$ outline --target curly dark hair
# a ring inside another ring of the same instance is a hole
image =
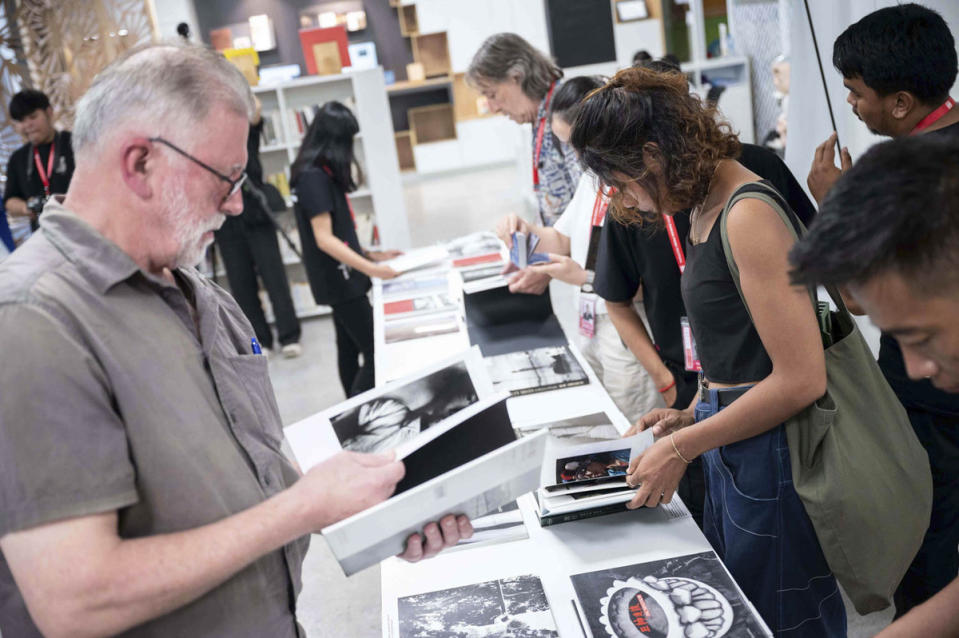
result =
[[[719,119],[716,108],[704,105],[698,96],[690,94],[686,77],[681,71],[661,72],[635,67],[620,71],[603,87],[592,92],[581,105],[573,126],[571,143],[585,164],[598,176],[605,186],[617,189],[610,206],[614,218],[623,223],[663,222],[660,212],[630,210],[622,204],[623,182],[615,177],[614,173],[625,175],[648,193],[662,212],[667,202],[685,208],[697,205],[706,198],[711,180],[719,161],[739,156],[740,144],[727,121]],[[659,181],[645,163],[652,156],[661,167],[664,192],[660,190]]]

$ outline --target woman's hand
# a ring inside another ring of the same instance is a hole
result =
[[[372,261],[377,262],[386,261],[401,256],[404,252],[397,250],[386,250],[382,251],[378,250],[373,250],[369,251],[365,251],[366,257]]]
[[[582,286],[587,280],[587,271],[569,256],[560,255],[549,253],[548,256],[550,260],[548,263],[540,263],[532,265],[530,269],[548,274],[551,277],[577,287]]]
[[[389,266],[384,264],[375,264],[371,269],[369,275],[383,280],[393,279],[399,275],[399,273]]]
[[[495,230],[497,235],[506,245],[508,249],[512,249],[512,232],[519,231],[528,234],[532,228],[528,222],[516,215],[511,214],[505,216],[498,221]]]
[[[511,293],[518,293],[538,295],[543,293],[547,289],[550,279],[549,275],[538,268],[528,267],[515,273],[508,281],[508,288]]]
[[[624,437],[631,436],[651,428],[655,437],[661,437],[693,424],[695,420],[694,414],[689,411],[670,408],[656,408],[642,417],[625,433]]]
[[[631,510],[642,506],[653,507],[670,502],[688,465],[674,451],[670,440],[664,438],[656,442],[639,456],[631,461],[627,477],[627,484],[631,486],[640,486],[633,498],[626,506]]]

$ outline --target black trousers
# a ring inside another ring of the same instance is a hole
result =
[[[257,338],[263,348],[272,348],[274,340],[258,296],[258,273],[268,293],[274,313],[279,341],[282,346],[300,341],[301,329],[292,300],[288,281],[274,228],[269,225],[258,225],[254,226],[243,224],[237,218],[229,228],[225,227],[216,233],[216,241],[226,270],[229,286],[233,296],[252,325]]]
[[[928,453],[933,480],[933,499],[930,525],[918,553],[896,591],[894,597],[897,618],[929,599],[956,578],[959,571],[959,458],[959,417],[947,416],[907,407],[909,419],[921,443]]]
[[[347,397],[354,396],[372,388],[375,382],[373,324],[373,315],[371,306],[367,297],[364,295],[355,299],[331,305],[332,309],[337,347],[338,369],[342,386]],[[359,361],[362,354],[362,363]]]

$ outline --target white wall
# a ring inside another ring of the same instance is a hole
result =
[[[197,17],[193,0],[149,0],[153,6],[158,25],[161,40],[170,40],[179,38],[176,29],[177,25],[182,22],[189,24],[193,42],[201,42]]]
[[[786,164],[804,187],[815,148],[827,138],[833,130],[822,85],[806,14],[801,0],[788,0],[792,3],[790,28],[791,76]],[[809,0],[809,5],[840,140],[843,145],[848,147],[854,161],[872,145],[887,139],[872,134],[853,114],[846,100],[846,92],[841,74],[832,66],[832,50],[835,39],[850,25],[869,13],[883,7],[898,4],[893,0],[849,0],[842,2],[831,0]],[[959,35],[959,3],[954,0],[922,0],[922,4],[936,10],[944,17],[954,36]],[[864,318],[858,323],[874,352],[878,352],[878,331]]]

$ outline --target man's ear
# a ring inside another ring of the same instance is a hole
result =
[[[156,146],[146,138],[138,137],[129,139],[122,144],[120,152],[122,178],[128,189],[142,199],[148,199],[152,197],[156,187],[157,151]]]
[[[919,100],[910,91],[898,91],[890,96],[892,99],[892,105],[891,114],[894,119],[899,120],[906,119],[919,105]]]

